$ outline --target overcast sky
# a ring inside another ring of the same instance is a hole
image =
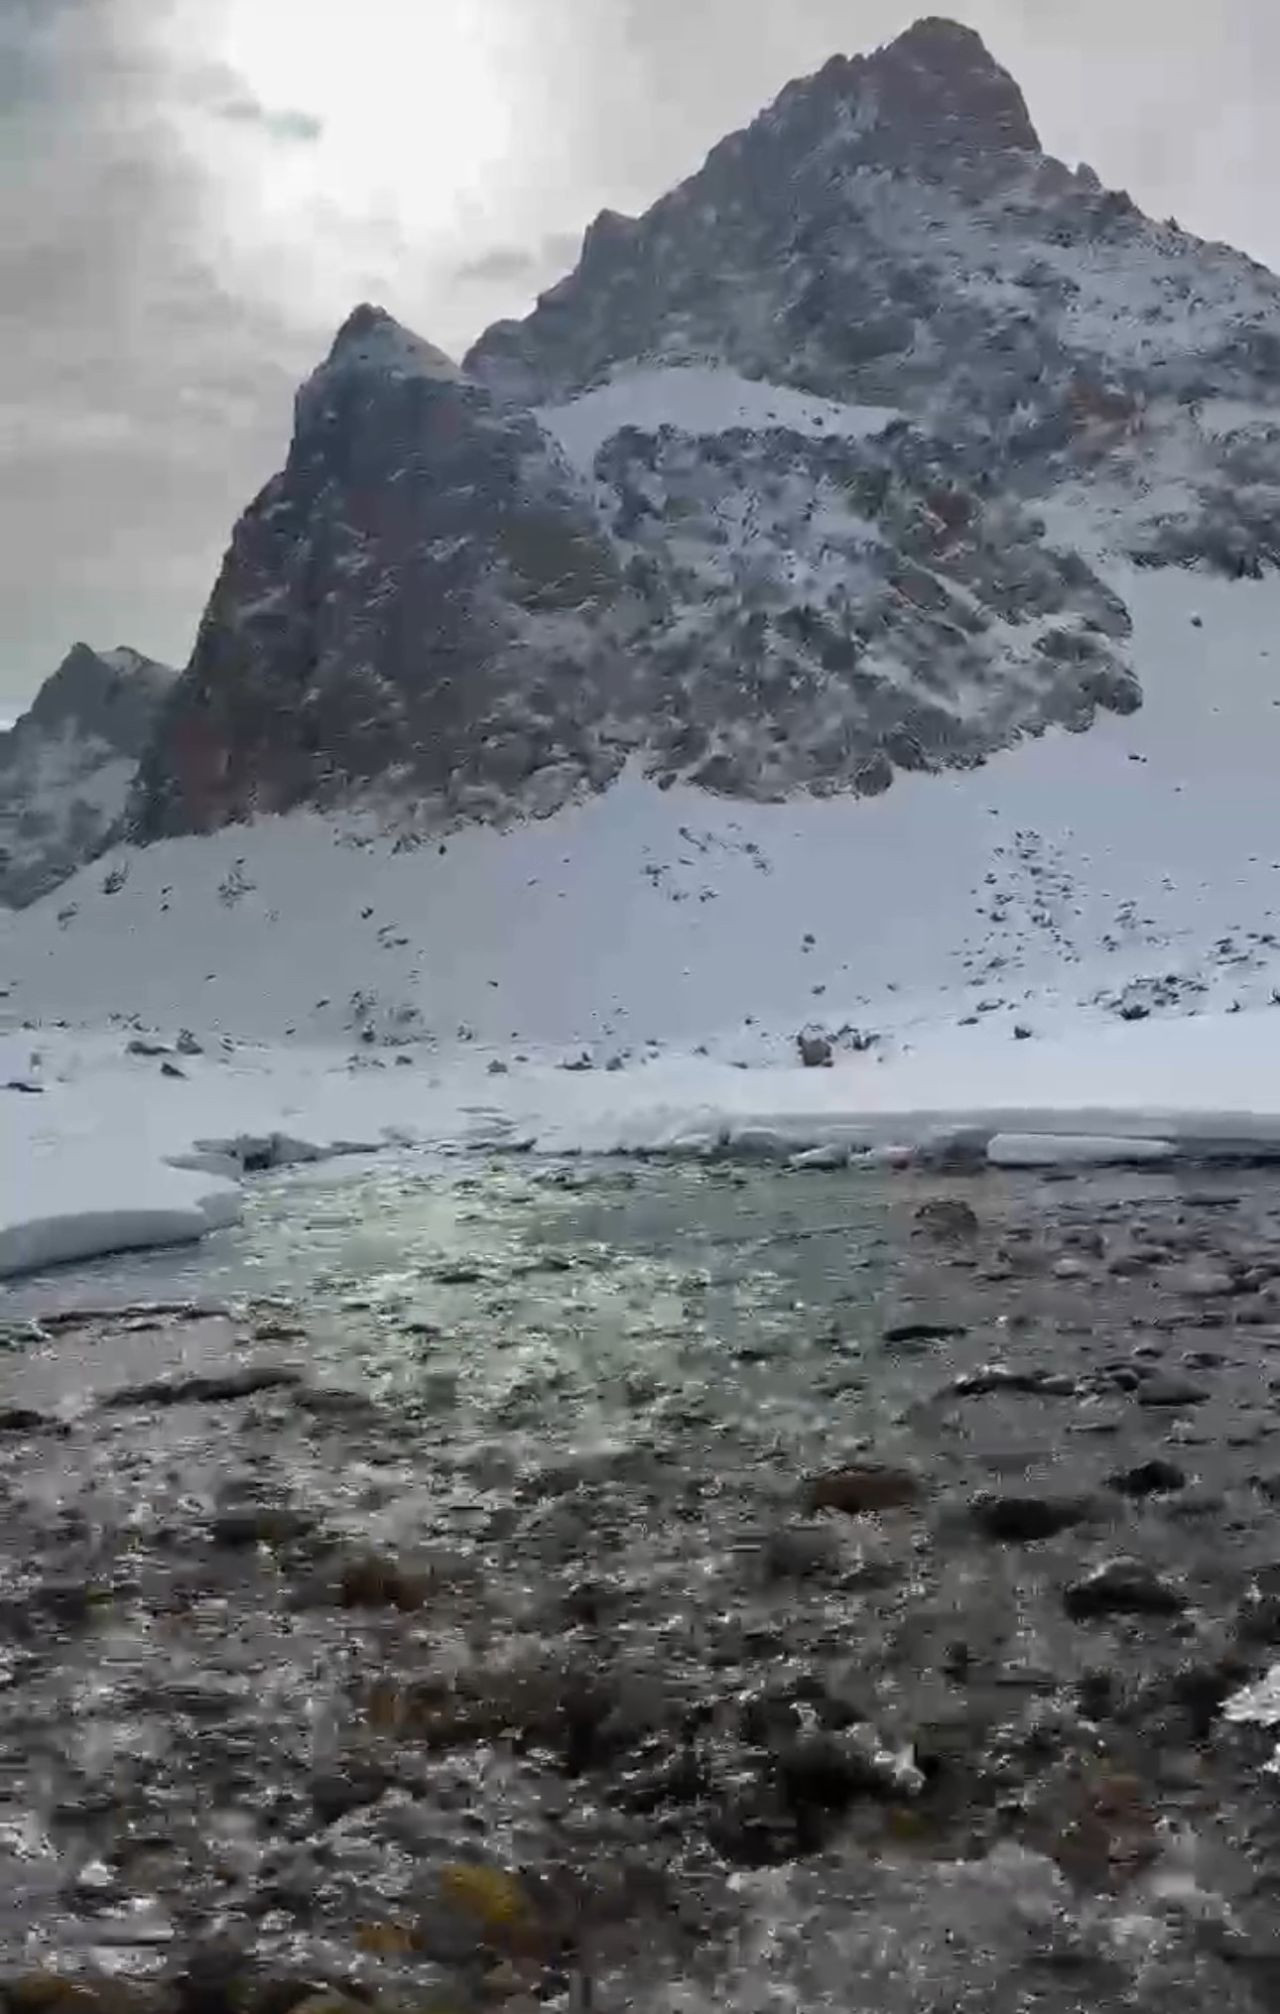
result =
[[[795,75],[890,38],[926,8],[892,0],[580,0],[0,0],[0,716],[22,702],[77,637],[183,661],[234,517],[285,453],[292,393],[354,301],[372,297],[455,354],[496,315],[518,312],[572,263],[583,226],[602,207],[642,209]],[[976,26],[1023,83],[1046,146],[1207,236],[1229,239],[1280,268],[1280,0],[957,0],[950,12]]]

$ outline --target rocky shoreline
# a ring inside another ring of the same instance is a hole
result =
[[[763,2009],[841,2005],[852,1975],[879,2008],[1154,2008],[1176,1990],[1191,2007],[1270,2007],[1280,1976],[1274,1905],[1280,1855],[1264,1680],[1279,1656],[1280,1189],[1264,1172],[945,1176],[918,1171],[807,1181],[769,1166],[573,1169],[491,1163],[451,1177],[464,1251],[413,1234],[432,1198],[405,1184],[398,1269],[318,1269],[311,1293],[18,1309],[7,1332],[0,1432],[0,1976],[12,2014],[66,2005],[285,2014],[294,2007]],[[335,1186],[308,1202],[322,1228],[345,1207]]]

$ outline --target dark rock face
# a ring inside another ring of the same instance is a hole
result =
[[[606,609],[618,590],[614,559],[584,506],[565,483],[530,415],[500,411],[484,388],[464,381],[447,360],[375,309],[361,308],[347,321],[328,360],[300,392],[290,458],[238,525],[189,667],[142,771],[140,835],[212,827],[254,812],[336,800],[383,780],[404,797],[425,793],[459,810],[495,810],[537,773],[560,769],[560,796],[585,776],[600,783],[616,768],[591,732],[608,691]]]
[[[29,710],[7,731],[0,731],[0,905],[21,907],[37,899],[107,847],[119,833],[133,776],[162,704],[177,674],[126,646],[101,654],[80,642],[41,688]]]
[[[608,783],[631,753],[651,776],[733,796],[886,791],[900,771],[972,766],[1028,733],[1088,730],[1098,711],[1138,709],[1128,610],[1085,558],[1090,511],[1144,564],[1203,564],[1237,575],[1280,563],[1279,282],[1241,255],[1147,220],[1126,197],[1044,155],[1017,85],[970,29],[931,17],[869,57],[835,58],[714,149],[702,169],[637,220],[605,212],[587,232],[579,266],[521,322],[496,325],[458,369],[374,308],[358,308],[300,397],[289,462],[238,525],[193,656],[144,764],[133,813],[140,838],[207,828],[263,810],[371,799],[412,824],[539,813]],[[583,431],[583,408],[604,398],[604,419]]]

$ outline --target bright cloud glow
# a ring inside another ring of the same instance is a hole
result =
[[[332,322],[365,292],[410,316],[429,311],[446,288],[444,276],[518,208],[529,140],[530,79],[542,71],[528,0],[306,0],[175,0],[151,27],[152,57],[182,88],[168,102],[180,143],[202,172],[209,242],[217,245],[220,282],[287,306],[300,322]],[[459,343],[472,329],[443,328],[442,339]]]
[[[470,0],[363,0],[356,9],[344,0],[310,0],[302,24],[297,0],[226,0],[216,54],[238,74],[267,113],[302,112],[321,122],[319,139],[298,149],[292,172],[350,214],[404,205],[442,230],[457,226],[470,202],[481,200],[511,153],[515,136],[514,65],[520,51],[519,17],[509,6],[479,8]]]

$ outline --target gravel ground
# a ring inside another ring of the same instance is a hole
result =
[[[262,1184],[246,1225],[195,1254],[104,1266],[10,1294],[0,1387],[0,1980],[13,2010],[145,2006],[187,2014],[340,2014],[348,2003],[441,2014],[534,2008],[981,2010],[1280,2007],[1280,1824],[1269,1734],[1222,1709],[1280,1659],[1280,1185],[1263,1175],[955,1179],[666,1166],[563,1168],[511,1161]]]

